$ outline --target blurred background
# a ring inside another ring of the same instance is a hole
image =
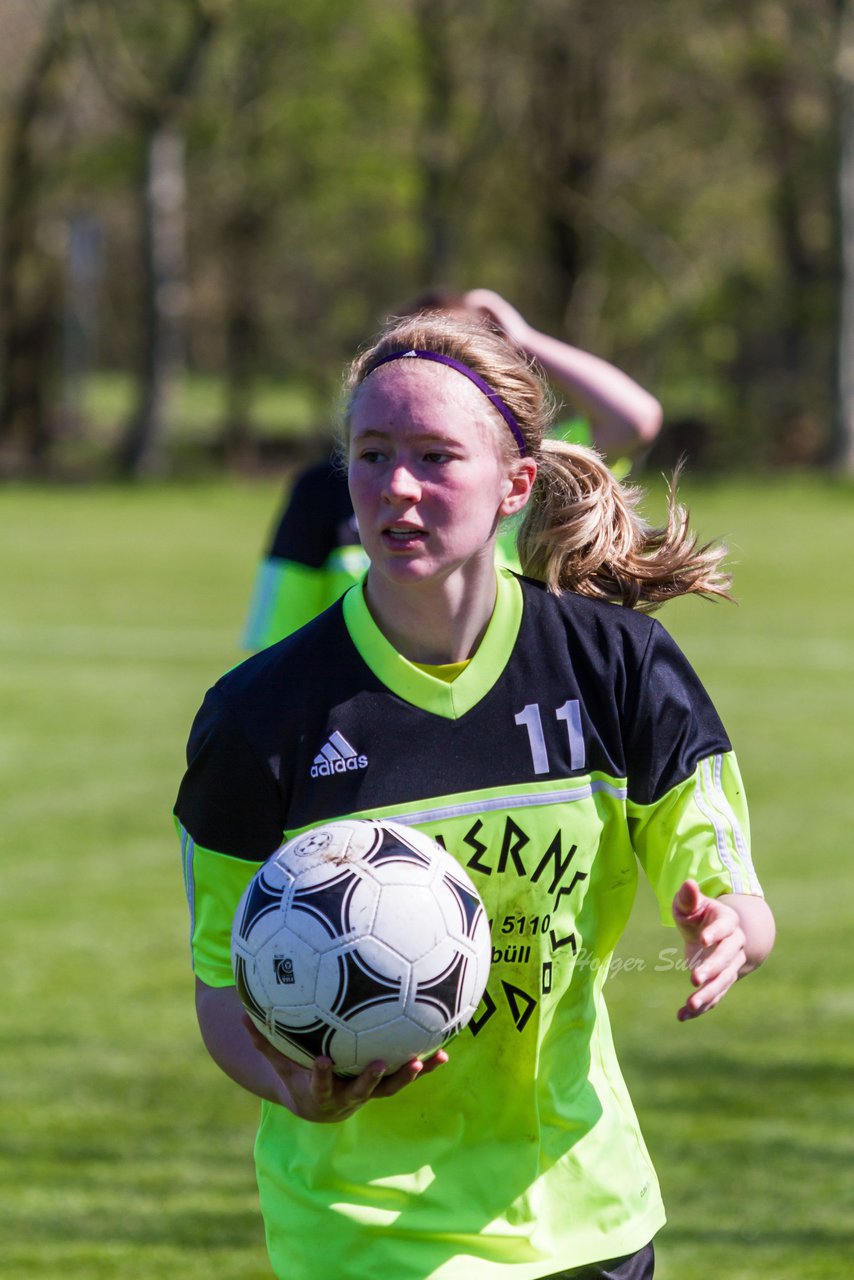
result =
[[[696,468],[854,466],[851,408],[837,353],[854,342],[846,327],[844,244],[854,234],[851,117],[854,38],[844,0],[647,0],[640,6],[616,0],[362,0],[287,5],[280,0],[1,0],[0,56],[0,475],[132,475],[214,465],[246,469],[288,457],[327,422],[341,364],[394,306],[427,286],[490,287],[507,296],[536,326],[607,357],[656,392],[667,421],[652,462],[686,452]]]
[[[191,721],[207,687],[242,656],[240,637],[264,540],[297,467],[324,448],[335,414],[341,367],[387,313],[430,285],[499,290],[535,327],[612,360],[662,401],[665,427],[640,465],[655,513],[664,510],[664,472],[687,454],[683,492],[700,535],[729,542],[738,607],[679,600],[662,615],[720,707],[747,782],[757,869],[780,924],[770,963],[697,1024],[676,1023],[686,984],[644,884],[607,990],[621,1062],[664,1188],[670,1223],[656,1244],[660,1280],[850,1280],[854,1250],[854,1044],[852,1040],[854,609],[849,562],[854,526],[854,0],[360,0],[0,0],[0,815],[4,964],[0,1022],[0,1271],[11,1280],[264,1280],[269,1277],[250,1152],[258,1108],[209,1062],[195,1023],[180,853],[170,819]]]

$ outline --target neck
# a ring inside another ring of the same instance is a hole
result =
[[[497,592],[494,565],[490,559],[488,573],[465,575],[460,571],[439,583],[427,582],[402,586],[390,583],[369,570],[365,588],[366,601],[373,617],[383,634],[402,656],[414,662],[437,665],[464,661],[473,655],[485,634],[494,609]]]

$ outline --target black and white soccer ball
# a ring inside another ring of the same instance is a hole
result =
[[[374,1060],[382,1060],[391,1072],[414,1057],[428,1057],[468,1023],[484,994],[491,958],[489,925],[481,898],[466,872],[443,847],[422,833],[390,821],[348,820],[325,824],[287,842],[257,871],[237,906],[232,933],[232,964],[238,993],[255,1026],[287,1057],[306,1066],[327,1055],[340,1075],[356,1075]]]

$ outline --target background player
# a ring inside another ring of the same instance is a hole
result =
[[[277,519],[272,537],[258,570],[243,636],[244,648],[261,649],[295,630],[336,600],[344,590],[362,577],[367,567],[349,495],[345,470],[334,454],[304,470],[295,481]],[[544,369],[558,390],[567,397],[574,416],[562,422],[556,431],[561,437],[593,445],[608,455],[615,473],[625,476],[635,455],[653,441],[661,428],[662,414],[660,403],[626,374],[607,361],[533,328],[511,304],[492,290],[477,289],[461,295],[442,290],[427,291],[401,310],[406,315],[440,310],[475,314],[484,318]],[[516,569],[515,530],[510,527],[499,541],[499,560]]]
[[[264,1101],[255,1159],[273,1270],[289,1280],[362,1280],[379,1275],[405,1280],[524,1280],[561,1275],[647,1280],[653,1272],[652,1238],[665,1220],[657,1184],[615,1056],[602,989],[609,959],[630,913],[640,860],[656,892],[663,916],[681,931],[693,989],[677,1013],[683,1021],[703,1015],[769,954],[775,930],[751,866],[743,786],[727,735],[698,678],[665,630],[641,612],[679,594],[726,595],[720,548],[698,547],[674,504],[665,530],[649,529],[626,491],[592,450],[542,436],[547,423],[545,389],[524,358],[485,325],[436,315],[391,327],[352,367],[348,448],[350,487],[370,565],[366,579],[311,624],[227,674],[208,694],[194,724],[177,809],[190,896],[199,1021],[208,1050],[226,1073]],[[484,898],[498,952],[477,1023],[426,1064],[414,1061],[387,1077],[378,1061],[355,1080],[338,1079],[325,1058],[305,1070],[280,1055],[246,1024],[230,975],[229,938],[233,909],[250,876],[283,839],[330,819],[368,815],[407,821],[438,837],[467,868]],[[312,781],[312,757],[336,729],[367,759],[363,769]],[[522,564],[541,584],[495,567],[496,528],[528,506],[519,541]],[[506,922],[527,944],[501,950]]]

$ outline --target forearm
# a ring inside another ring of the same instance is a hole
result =
[[[775,942],[776,928],[773,913],[764,899],[753,895],[732,893],[721,895],[719,901],[728,905],[737,913],[745,940],[744,944],[745,960],[739,971],[740,978],[760,966],[770,953]]]
[[[662,410],[658,401],[629,376],[607,361],[533,328],[519,311],[498,294],[488,289],[474,289],[465,294],[461,303],[467,310],[486,315],[512,341],[530,357],[537,360],[548,374],[568,395],[574,408],[590,419],[595,444],[605,450],[617,450],[627,453],[651,442],[659,432],[662,421]]]
[[[249,1092],[264,1100],[286,1106],[291,1104],[285,1085],[269,1061],[255,1047],[243,1022],[243,1007],[235,987],[214,988],[196,980],[196,1011],[203,1040],[210,1055],[224,1073]]]
[[[527,327],[521,344],[529,355],[536,358],[554,382],[567,392],[574,406],[590,419],[596,444],[606,450],[631,451],[651,442],[659,432],[662,420],[662,410],[658,400],[620,369],[599,357]]]

